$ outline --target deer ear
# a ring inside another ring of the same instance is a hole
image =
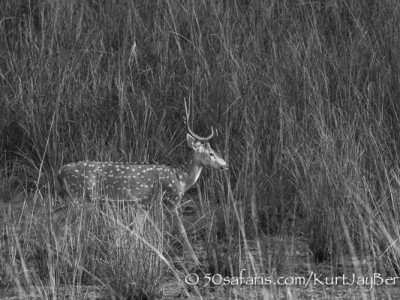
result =
[[[193,149],[195,149],[195,138],[193,137],[188,133],[187,136],[187,142],[189,147]]]

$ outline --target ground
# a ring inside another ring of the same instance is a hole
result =
[[[248,277],[247,271],[228,278],[226,285],[220,284],[222,277],[217,274],[211,274],[216,284],[204,287],[207,270],[192,270],[186,271],[190,276],[186,277],[187,283],[199,279],[199,283],[193,285],[183,282],[179,283],[172,275],[164,286],[162,300],[184,297],[186,299],[197,299],[201,297],[207,299],[362,299],[377,299],[400,298],[400,284],[382,284],[381,280],[385,275],[369,274],[375,277],[375,284],[371,285],[367,282],[352,283],[353,275],[357,278],[368,278],[362,270],[366,270],[371,262],[366,259],[356,262],[349,257],[341,259],[340,263],[326,262],[315,262],[308,248],[306,239],[301,237],[285,236],[267,236],[259,243],[248,241],[255,258],[260,256],[257,246],[259,244],[266,265],[258,267],[265,272]],[[24,201],[21,197],[20,201],[0,202],[0,223],[3,229],[1,251],[4,251],[5,239],[10,238],[9,233],[6,228],[19,228],[25,224],[23,216],[42,209],[42,204]],[[64,295],[73,292],[78,299],[107,299],[101,288],[94,286],[83,286],[75,287],[67,286],[63,289],[58,289],[56,293]],[[35,287],[29,288],[25,285],[23,289],[27,295],[26,299],[37,299],[50,298],[53,293],[50,287]],[[0,277],[0,299],[20,299],[21,293],[21,288],[7,286]],[[199,256],[201,261],[205,262],[206,251],[202,245],[202,241],[198,241],[194,247]],[[275,281],[279,278],[289,283],[281,286],[268,283],[267,278]],[[293,282],[301,278],[311,279],[312,283],[307,284],[303,281],[297,284]],[[6,261],[4,256],[0,255],[0,261],[3,266]],[[237,280],[244,278],[241,285]],[[262,276],[264,280],[264,286],[260,280]],[[14,222],[15,227],[11,226],[10,222]],[[190,218],[183,222],[191,222]],[[343,273],[348,277],[343,279]],[[328,280],[338,280],[335,283]],[[12,220],[8,217],[11,212]],[[61,291],[65,290],[65,294]]]

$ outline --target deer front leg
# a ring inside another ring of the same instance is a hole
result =
[[[174,226],[177,231],[181,237],[184,247],[184,248],[196,264],[196,265],[200,265],[200,263],[188,239],[185,228],[184,227],[179,216],[178,209],[176,206],[171,209],[171,213],[174,220]]]

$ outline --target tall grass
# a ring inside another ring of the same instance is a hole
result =
[[[218,129],[219,135],[213,142],[229,163],[230,169],[228,176],[205,170],[199,184],[199,200],[207,220],[204,242],[207,248],[207,269],[234,277],[244,266],[252,274],[298,274],[290,262],[299,244],[292,242],[289,250],[285,245],[292,237],[304,239],[313,260],[330,262],[331,274],[352,272],[366,276],[378,271],[390,275],[398,274],[398,212],[399,168],[398,164],[399,124],[400,6],[395,0],[352,2],[342,0],[322,1],[276,0],[262,1],[61,1],[21,0],[0,2],[0,118],[1,198],[10,202],[24,191],[28,200],[56,202],[54,173],[64,163],[77,160],[148,161],[181,163],[185,158],[184,99],[191,100],[194,131],[206,134],[210,126]],[[21,281],[16,272],[11,272],[13,280],[0,280],[3,286]],[[30,234],[18,231],[14,234],[25,237]],[[26,256],[21,248],[19,255]],[[5,233],[12,229],[6,226]]]

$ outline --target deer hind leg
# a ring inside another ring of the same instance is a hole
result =
[[[76,197],[75,196],[72,192],[65,178],[61,178],[63,179],[60,179],[62,188],[62,190],[68,198],[69,200],[73,202],[74,201]]]
[[[188,239],[185,228],[184,227],[179,216],[178,209],[179,208],[175,207],[170,210],[173,218],[175,230],[178,232],[182,240],[185,251],[186,250],[189,255],[197,265],[201,265]]]
[[[68,199],[72,204],[76,201],[81,202],[79,201],[83,200],[88,203],[91,202],[91,197],[93,193],[89,191],[90,189],[86,187],[86,181],[82,184],[81,188],[78,188],[79,192],[78,193],[76,189],[71,188],[70,184],[69,184],[67,179],[62,175],[58,173],[57,179],[58,189],[60,193],[65,200]]]

